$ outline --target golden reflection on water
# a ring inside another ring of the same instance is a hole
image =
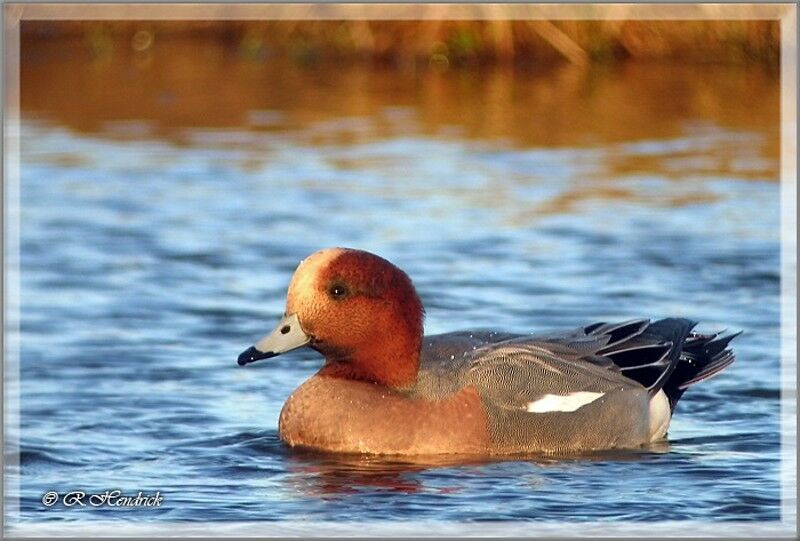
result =
[[[573,149],[564,162],[579,160],[583,152],[603,151],[595,166],[580,174],[585,181],[521,215],[507,218],[514,224],[527,223],[535,216],[572,211],[595,200],[613,199],[645,205],[676,206],[714,201],[716,195],[703,187],[678,182],[693,178],[779,179],[779,80],[758,66],[631,64],[585,70],[569,66],[540,71],[499,68],[402,70],[348,64],[304,67],[276,60],[247,57],[238,48],[210,39],[169,38],[146,43],[146,35],[134,43],[112,42],[95,49],[78,39],[44,40],[24,37],[21,52],[21,105],[25,118],[43,117],[82,133],[112,138],[164,138],[178,145],[224,144],[252,150],[239,166],[247,172],[261,169],[273,150],[259,141],[258,134],[276,134],[304,146],[347,145],[408,136],[472,142],[498,149]],[[515,197],[514,186],[550,181],[547,168],[538,171],[510,172],[500,185],[483,186],[464,192],[457,186],[436,186],[437,193],[474,199],[470,205],[500,207]],[[677,181],[669,191],[636,190],[619,184],[619,179],[651,174]],[[334,156],[331,162],[335,168],[381,170],[381,157],[361,156],[353,158]],[[61,155],[64,167],[81,163],[81,156]],[[386,186],[353,185],[344,189],[386,191]],[[314,190],[314,179],[298,179]],[[410,187],[400,187],[407,198]]]

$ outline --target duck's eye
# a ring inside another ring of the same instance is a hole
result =
[[[343,284],[337,283],[330,286],[329,290],[329,294],[335,299],[340,299],[344,298],[347,294],[347,288]]]

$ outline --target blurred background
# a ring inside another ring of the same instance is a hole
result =
[[[258,110],[279,110],[294,119],[369,114],[388,106],[415,106],[428,129],[457,124],[475,136],[504,137],[511,131],[515,140],[544,143],[590,141],[593,136],[618,140],[642,134],[642,122],[629,115],[670,113],[662,122],[677,123],[676,114],[709,117],[723,109],[745,121],[777,113],[775,92],[779,49],[779,21],[640,21],[636,20],[582,21],[423,21],[24,21],[22,25],[22,109],[58,115],[60,121],[81,130],[99,130],[112,121],[148,121],[163,132],[186,127],[259,127]],[[735,108],[723,100],[736,98],[758,101],[754,108]],[[589,106],[617,122],[596,122],[581,108]]]
[[[23,21],[21,30],[22,202],[22,521],[379,520],[650,521],[655,520],[774,521],[779,519],[779,29],[777,20],[638,21],[621,19],[604,21],[135,21]],[[702,321],[699,330],[745,329],[734,345],[739,361],[721,376],[692,390],[681,400],[666,446],[584,460],[537,459],[412,465],[365,457],[325,457],[287,451],[277,438],[277,416],[288,394],[321,365],[314,352],[302,352],[240,369],[235,356],[271,328],[283,310],[285,288],[298,261],[319,248],[335,244],[371,250],[393,261],[411,275],[427,308],[427,333],[486,326],[517,332],[581,325],[596,320],[681,316]],[[46,509],[39,503],[45,490],[72,488],[77,478],[86,490],[161,490],[166,504],[158,510]]]

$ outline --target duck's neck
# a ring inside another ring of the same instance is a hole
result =
[[[318,374],[328,376],[369,382],[396,389],[404,389],[413,385],[416,380],[419,364],[422,337],[396,336],[377,340],[352,352],[342,353],[323,352],[326,357],[326,363]]]

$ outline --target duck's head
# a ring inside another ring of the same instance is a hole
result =
[[[243,365],[280,354],[307,345],[322,353],[327,359],[321,373],[333,376],[368,381],[398,388],[412,384],[416,377],[423,332],[423,307],[409,277],[401,270],[386,260],[368,252],[343,248],[331,248],[316,252],[301,262],[291,280],[288,290],[285,315],[275,329],[239,356],[238,363]]]

